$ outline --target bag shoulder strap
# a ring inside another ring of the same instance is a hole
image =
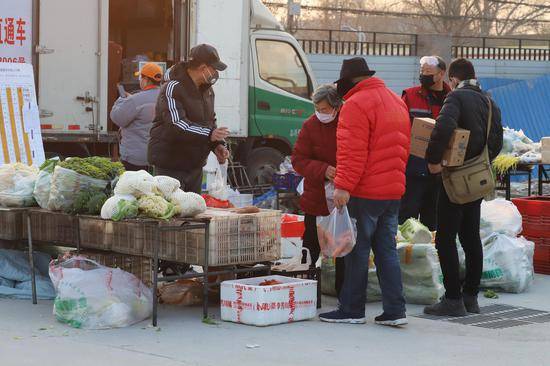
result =
[[[491,129],[492,127],[492,117],[493,111],[491,98],[489,97],[487,97],[489,109],[488,120],[487,126],[487,130],[486,143],[488,143],[489,138]]]

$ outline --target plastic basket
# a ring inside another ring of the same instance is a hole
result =
[[[300,182],[303,178],[300,176],[293,173],[289,173],[283,174],[275,173],[273,176],[273,185],[276,190],[281,191],[295,192]]]
[[[519,198],[512,200],[522,215],[523,221],[523,231],[524,235],[536,237],[550,238],[550,197],[536,196],[535,197]]]
[[[81,247],[90,249],[109,250],[119,253],[134,255],[139,256],[143,255],[143,248],[145,244],[146,236],[146,226],[151,224],[157,226],[156,220],[126,220],[117,222],[110,220],[104,220],[97,216],[79,216],[80,243]]]
[[[255,214],[237,214],[224,210],[209,210],[203,217],[209,221],[209,265],[216,266],[264,262],[279,259],[281,250],[281,227],[279,211],[265,210]],[[198,265],[204,265],[205,233],[200,228],[188,231],[161,232],[159,247],[159,258],[167,260]],[[152,245],[155,241],[156,228],[148,228],[145,235],[152,239],[145,240],[144,255],[152,256]]]
[[[535,249],[533,263],[535,272],[541,274],[546,274],[550,275],[550,238],[538,237],[533,237],[526,234],[526,239],[531,241],[535,243]]]
[[[75,216],[59,212],[55,212],[42,209],[31,209],[29,212],[31,222],[32,236],[33,241],[34,240],[43,242],[65,244],[75,246],[78,239],[78,218]]]
[[[0,240],[19,240],[23,239],[27,237],[26,214],[26,209],[22,208],[0,208]]]

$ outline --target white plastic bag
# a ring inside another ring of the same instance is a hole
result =
[[[482,239],[485,238],[494,233],[501,233],[513,237],[517,237],[522,231],[522,217],[516,206],[513,203],[502,198],[500,198],[490,201],[483,201],[481,205],[481,210],[480,233]]]
[[[16,163],[14,164],[5,164],[0,167],[0,206],[7,207],[27,207],[35,205],[33,194],[34,185],[38,174],[38,168],[27,166],[20,163]]]
[[[109,183],[108,181],[93,178],[56,165],[51,182],[51,188],[47,208],[53,211],[65,211],[70,209],[75,199],[80,192],[86,190],[95,189],[102,190],[106,188]]]
[[[345,206],[341,210],[334,208],[329,216],[317,218],[317,231],[321,252],[328,258],[342,257],[350,253],[353,249],[356,243],[356,235],[357,237],[356,227],[349,214],[347,207]]]
[[[534,243],[528,241],[522,237],[518,238],[514,238],[501,234],[494,234],[485,240],[483,249],[484,253],[483,268],[481,283],[481,287],[499,289],[507,292],[516,293],[521,293],[527,290],[533,282],[534,276],[533,263]]]
[[[333,183],[332,182],[329,182],[325,183],[325,195],[329,212],[333,212],[331,211],[335,208],[334,199],[334,192],[335,188]]]
[[[152,292],[135,276],[122,270],[105,267],[85,257],[74,257],[58,264],[51,261],[49,274],[57,293],[54,303],[53,312],[57,320],[76,328],[95,329],[104,329],[128,326],[146,319],[152,314]]]
[[[53,174],[45,170],[39,171],[39,173],[34,186],[33,195],[36,201],[41,208],[47,208],[48,203],[50,194],[51,186],[51,182]]]
[[[225,179],[224,179],[220,164],[216,169],[215,178],[213,182],[207,187],[208,194],[213,197],[220,200],[228,200],[229,190],[230,189],[227,184]]]
[[[303,178],[298,185],[296,189],[296,191],[300,196],[303,195],[304,191],[304,188],[305,178]]]

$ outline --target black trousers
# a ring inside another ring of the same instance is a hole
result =
[[[303,237],[303,246],[309,249],[312,259],[313,266],[317,261],[320,255],[320,247],[317,234],[316,216],[306,214],[304,221],[305,227],[305,231]],[[345,266],[343,257],[339,258],[336,258],[335,265],[335,287],[337,296],[339,296],[344,280]]]
[[[137,171],[142,170],[149,171],[149,167],[147,166],[141,166],[135,165],[123,160],[121,160],[121,162],[124,166],[126,171]]]
[[[408,218],[419,218],[421,222],[432,231],[435,231],[437,227],[437,219],[436,212],[438,195],[441,185],[441,178],[437,175],[429,174],[425,176],[418,176],[408,175],[406,179],[406,191],[401,201],[401,206],[399,216],[399,225],[403,224]]]
[[[480,235],[480,212],[481,200],[461,205],[451,203],[443,186],[441,186],[438,203],[437,211],[438,229],[436,237],[436,244],[443,274],[444,285],[446,290],[446,297],[452,299],[460,299],[463,293],[470,295],[478,295],[483,263],[483,253]],[[457,233],[466,257],[466,276],[463,284],[459,276],[459,263],[456,239]]]
[[[185,171],[174,170],[155,167],[155,175],[163,175],[171,177],[179,180],[181,185],[181,189],[186,192],[193,192],[201,195],[202,187],[202,180],[203,172],[202,168],[198,168],[193,170]]]

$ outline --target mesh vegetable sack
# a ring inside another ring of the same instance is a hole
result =
[[[108,198],[103,205],[101,209],[101,218],[106,219],[112,219],[116,216],[116,221],[126,218],[133,217],[131,216],[126,216],[126,212],[124,215],[120,211],[125,207],[119,205],[120,201],[129,202],[135,202],[136,198],[131,195],[115,195],[115,196]]]
[[[33,196],[33,192],[36,179],[38,175],[38,169],[34,167],[19,163],[13,164],[5,164],[0,166],[0,206],[7,207],[29,207],[35,205],[35,201]]]
[[[92,189],[99,190],[103,190],[107,187],[109,183],[108,181],[92,178],[88,176],[77,173],[72,170],[64,168],[58,165],[56,166],[52,177],[50,194],[47,207],[49,210],[56,211],[66,211],[70,210],[79,192]]]
[[[167,176],[159,176],[154,177],[155,182],[158,189],[165,199],[169,200],[172,196],[180,187],[180,183],[177,179]]]
[[[127,171],[121,175],[114,189],[114,193],[117,195],[132,195],[137,198],[146,195],[152,195],[158,192],[157,182],[154,177],[144,170],[138,171]]]
[[[178,206],[180,212],[180,216],[185,217],[193,217],[202,213],[206,211],[207,207],[204,199],[202,196],[192,192],[185,192],[178,188],[172,195],[170,200],[174,205]]]

